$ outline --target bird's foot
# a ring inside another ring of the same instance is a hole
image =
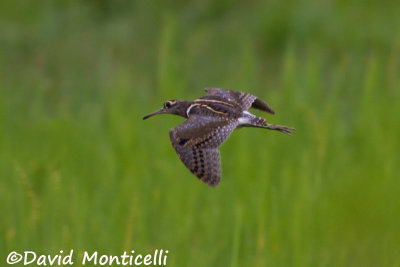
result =
[[[292,134],[292,132],[290,132],[295,130],[295,128],[281,125],[269,124],[268,124],[264,127],[271,130],[276,130],[291,136]]]

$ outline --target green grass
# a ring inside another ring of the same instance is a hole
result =
[[[38,253],[53,254],[74,249],[76,254],[88,251],[118,255],[125,250],[149,253],[158,248],[169,250],[167,266],[400,266],[400,181],[399,177],[400,125],[400,36],[399,5],[392,2],[370,2],[252,1],[242,4],[238,1],[157,2],[35,1],[22,3],[0,3],[0,215],[0,261],[3,266],[10,251],[34,250]],[[276,111],[275,117],[263,113],[271,122],[297,127],[293,137],[258,129],[236,130],[221,148],[223,178],[218,188],[209,188],[196,179],[179,160],[169,142],[168,130],[184,120],[171,116],[156,117],[142,122],[142,116],[160,107],[165,100],[177,98],[194,99],[204,94],[203,87],[220,87],[250,92],[268,101]]]

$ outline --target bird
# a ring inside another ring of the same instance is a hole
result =
[[[207,95],[191,101],[176,99],[166,101],[162,108],[143,117],[144,120],[156,115],[163,114],[172,114],[187,118],[184,122],[170,129],[169,134],[171,143],[180,159],[191,172],[204,183],[212,187],[216,187],[220,183],[221,177],[221,164],[219,148],[235,129],[245,127],[254,127],[275,130],[290,135],[295,128],[267,123],[266,119],[255,115],[248,111],[249,108],[257,109],[272,114],[276,113],[266,102],[251,94],[243,92],[218,88],[205,88]]]

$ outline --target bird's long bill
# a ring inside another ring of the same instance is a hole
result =
[[[165,112],[164,108],[162,108],[158,110],[143,117],[143,121],[144,120],[155,115],[161,114],[165,113]]]

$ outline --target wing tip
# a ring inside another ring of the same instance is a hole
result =
[[[269,113],[273,115],[275,115],[275,111],[270,107],[269,108],[267,111]]]
[[[273,115],[275,114],[275,112],[269,104],[263,100],[259,98],[256,98],[252,104],[251,107],[259,110],[264,111]]]
[[[202,182],[211,187],[214,188],[218,186],[220,182],[220,177],[218,180],[218,178],[214,180],[206,180],[202,178],[198,177]]]

